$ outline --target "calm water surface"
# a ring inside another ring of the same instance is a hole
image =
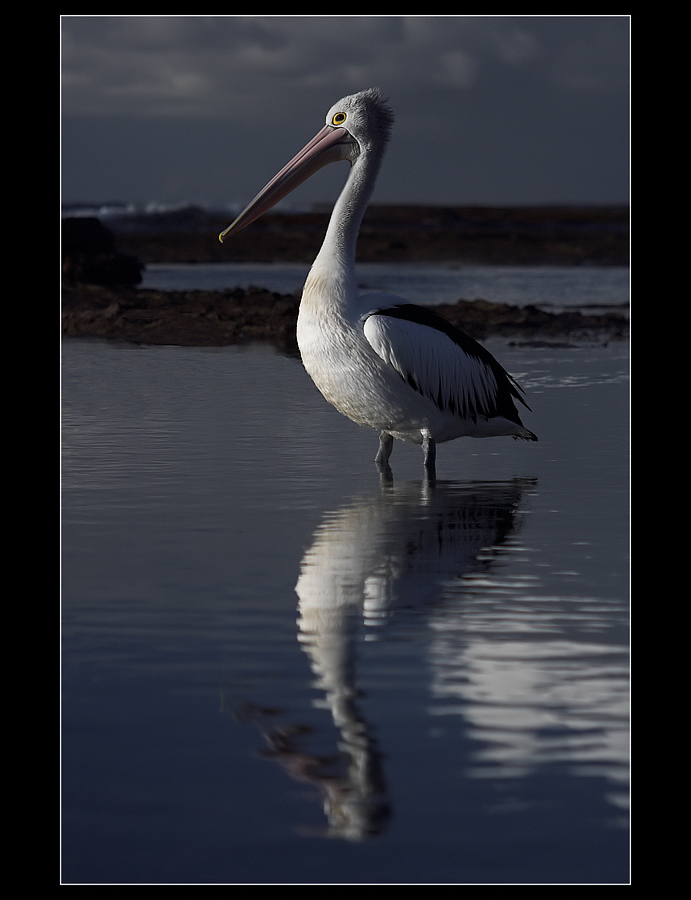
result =
[[[629,299],[629,269],[624,267],[605,268],[596,266],[563,267],[551,266],[468,266],[464,265],[360,263],[357,267],[359,285],[363,292],[382,290],[421,304],[454,303],[460,299],[481,299],[521,306],[531,304],[552,312],[583,306],[591,311],[626,305]],[[192,265],[150,264],[145,272],[142,287],[164,290],[196,289],[217,290],[254,285],[283,293],[300,292],[309,270],[309,264],[288,263],[266,264],[239,263]]]
[[[66,340],[63,355],[63,882],[70,883],[619,883],[628,881],[628,349],[626,345],[531,348],[490,341],[488,346],[525,387],[533,412],[523,420],[541,438],[537,444],[500,439],[458,441],[439,447],[437,486],[423,484],[420,448],[395,444],[392,483],[382,483],[372,462],[378,436],[345,420],[321,399],[298,362],[265,348],[211,350]]]

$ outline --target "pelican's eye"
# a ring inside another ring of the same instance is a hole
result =
[[[340,126],[345,122],[347,117],[345,113],[341,112],[337,112],[332,118],[332,125],[336,126]]]

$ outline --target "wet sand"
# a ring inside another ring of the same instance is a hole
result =
[[[158,216],[119,221],[112,235],[97,222],[96,236],[80,234],[74,242],[63,239],[62,334],[99,337],[138,343],[207,346],[269,342],[287,353],[296,353],[295,331],[299,298],[256,288],[221,291],[162,291],[137,288],[138,270],[150,263],[268,262],[310,262],[317,254],[328,220],[328,212],[268,215],[222,245],[217,234],[230,223],[193,208]],[[481,208],[371,207],[364,221],[358,243],[358,260],[365,262],[455,262],[459,264],[535,265],[629,265],[628,209],[622,208]],[[529,306],[521,308],[477,299],[434,308],[475,339],[498,335],[524,341],[592,338],[621,339],[628,335],[628,321],[624,311],[591,316],[578,311],[553,314]]]

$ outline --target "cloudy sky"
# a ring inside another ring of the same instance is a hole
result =
[[[248,201],[321,126],[328,108],[341,97],[373,85],[382,88],[395,112],[396,124],[374,202],[449,204],[627,203],[629,182],[629,18],[620,16],[66,16],[62,18],[62,202],[199,203],[214,207]],[[348,172],[344,165],[326,167],[291,196],[294,203],[331,202]]]

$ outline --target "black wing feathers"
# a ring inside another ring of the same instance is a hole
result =
[[[467,356],[475,359],[491,370],[498,387],[492,409],[483,409],[487,404],[471,401],[466,409],[456,409],[456,404],[451,400],[451,412],[475,420],[477,411],[488,417],[501,416],[522,426],[522,424],[513,400],[519,400],[527,409],[531,409],[521,395],[523,391],[520,387],[488,350],[431,309],[411,304],[401,304],[371,311],[368,315],[379,315],[402,319],[440,331],[450,338]],[[438,396],[430,398],[442,409],[449,406],[439,390]],[[414,378],[410,376],[405,379],[415,390],[422,393]]]

